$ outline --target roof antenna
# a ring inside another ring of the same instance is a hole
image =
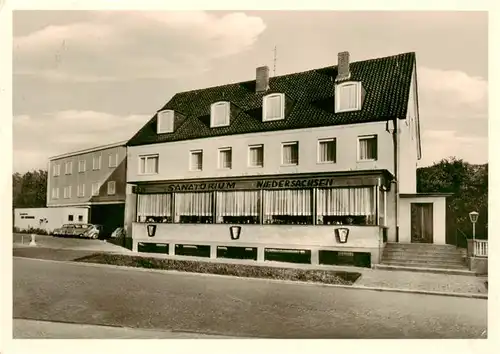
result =
[[[274,63],[273,76],[276,76],[276,70],[277,54],[277,47],[275,44],[274,51]]]

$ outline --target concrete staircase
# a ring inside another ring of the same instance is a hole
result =
[[[399,243],[387,243],[383,252],[381,266],[385,266],[393,268],[413,268],[442,269],[462,271],[468,271],[466,256],[465,251],[451,245],[420,244],[416,243],[409,244]]]

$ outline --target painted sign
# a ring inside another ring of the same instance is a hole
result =
[[[338,178],[327,177],[323,178],[297,178],[275,179],[244,180],[217,182],[199,182],[191,183],[187,182],[171,183],[167,183],[159,185],[151,185],[143,187],[136,187],[136,192],[154,193],[177,192],[213,191],[236,190],[285,189],[302,189],[306,188],[344,186],[367,185],[376,185],[379,181],[374,178],[369,179],[365,178]]]

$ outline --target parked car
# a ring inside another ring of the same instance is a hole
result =
[[[56,236],[64,236],[71,235],[73,234],[74,224],[63,224],[60,228],[56,228],[53,232],[53,235]]]
[[[119,227],[112,232],[111,237],[112,238],[116,238],[125,237],[126,233],[124,228],[123,227]]]
[[[79,237],[84,237],[88,229],[89,230],[93,225],[91,224],[73,224],[73,228],[69,231],[71,231],[71,234],[68,235]]]
[[[87,228],[85,232],[82,236],[86,238],[88,238],[97,239],[102,233],[103,227],[102,225],[92,224],[91,224],[89,228]]]

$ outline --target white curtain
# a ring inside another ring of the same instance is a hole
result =
[[[364,138],[359,140],[359,159],[362,160],[372,159],[376,159],[376,155],[377,143],[376,137],[371,137],[367,138]]]
[[[343,85],[340,91],[340,107],[342,107],[342,109],[355,109],[357,106],[358,99],[357,95],[358,95],[357,85],[352,84],[354,85]]]
[[[266,118],[269,119],[276,119],[281,117],[282,98],[279,94],[275,96],[271,96],[266,98]]]
[[[158,156],[154,156],[150,157],[147,157],[146,160],[146,173],[158,173]]]
[[[284,145],[283,148],[283,163],[286,164],[297,164],[298,162],[298,143],[296,144]]]
[[[202,160],[203,156],[201,151],[196,151],[198,152],[193,152],[191,156],[191,170],[201,170],[202,168]]]
[[[342,188],[320,189],[317,190],[317,212],[318,216],[341,216],[345,215],[358,216],[371,216],[375,214],[376,198],[374,187],[356,187],[354,188]]]
[[[259,147],[251,147],[250,150],[250,165],[253,166],[262,166],[263,164],[263,147],[261,146],[257,146]]]
[[[217,192],[217,217],[230,216],[259,216],[259,191],[238,191],[236,192],[232,191],[230,192]]]
[[[140,220],[142,218],[153,217],[164,217],[171,216],[171,206],[172,194],[139,194],[137,204],[137,216]]]
[[[220,160],[221,168],[231,168],[232,164],[232,150],[221,150],[220,153]]]
[[[228,124],[228,107],[227,103],[221,103],[219,104],[215,104],[212,108],[213,120],[213,124],[217,126],[218,125],[223,125]]]
[[[208,192],[199,192],[197,193],[179,193],[175,194],[175,210],[176,218],[182,215],[187,216],[208,216],[212,215],[212,193]]]
[[[324,141],[320,142],[320,161],[323,162],[334,162],[335,160],[335,144],[335,140],[331,140],[329,141]]]
[[[306,216],[311,215],[311,190],[274,190],[272,191],[264,191],[264,216],[280,215],[301,216]]]

